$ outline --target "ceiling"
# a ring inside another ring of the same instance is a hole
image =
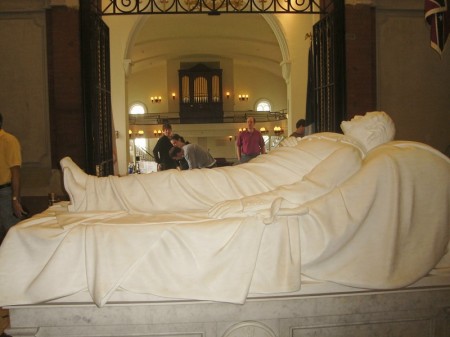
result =
[[[132,38],[133,44],[130,50],[129,57],[133,65],[133,72],[141,71],[156,66],[160,65],[168,60],[182,58],[188,61],[193,58],[200,58],[213,59],[218,57],[232,59],[235,64],[263,69],[281,76],[280,64],[283,60],[280,48],[274,33],[265,19],[259,14],[252,14],[209,16],[204,14],[178,15],[144,15]]]

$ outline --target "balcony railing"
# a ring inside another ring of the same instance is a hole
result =
[[[285,110],[272,112],[260,111],[238,111],[224,112],[222,123],[239,123],[246,122],[248,117],[254,117],[257,122],[266,122],[283,120],[287,119],[287,114]],[[165,123],[176,124],[180,124],[180,115],[176,112],[169,112],[165,113],[148,113],[140,115],[129,115],[129,125],[157,125]],[[203,124],[200,122],[196,124]],[[204,123],[208,123],[206,120]]]

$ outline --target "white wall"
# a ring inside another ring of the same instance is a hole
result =
[[[262,99],[266,99],[270,101],[272,105],[272,111],[279,111],[283,109],[287,109],[286,86],[284,79],[271,73],[262,71],[261,69],[242,66],[237,64],[234,68],[234,80],[235,78],[234,90],[235,94],[233,96],[235,106],[234,110],[239,111],[255,110],[255,106],[258,100]],[[240,93],[249,95],[249,99],[244,101],[239,101],[238,96]]]
[[[146,105],[149,113],[155,113],[155,114],[172,111],[168,107],[172,102],[172,98],[168,96],[167,85],[167,69],[166,64],[151,68],[151,71],[140,72],[131,74],[127,79],[128,102],[129,106],[136,102],[141,102]],[[162,101],[159,103],[151,102],[151,96],[162,96]]]
[[[129,147],[128,140],[128,127],[127,110],[129,105],[127,99],[126,75],[130,71],[126,56],[127,47],[130,34],[136,27],[138,16],[132,15],[118,17],[108,16],[103,19],[108,26],[110,34],[110,56],[111,78],[111,100],[114,124],[115,129],[119,132],[119,136],[116,140],[117,148],[117,158],[119,170],[119,174],[126,174],[127,171]]]
[[[307,81],[308,53],[310,44],[310,40],[305,38],[306,34],[311,33],[313,24],[317,21],[318,17],[315,15],[279,14],[275,16],[280,26],[281,32],[286,43],[288,54],[285,59],[287,71],[287,75],[285,77],[287,85],[287,94],[289,118],[289,133],[295,130],[295,124],[297,120],[306,116],[306,93]]]

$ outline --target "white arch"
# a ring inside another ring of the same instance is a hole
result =
[[[291,76],[290,69],[291,71],[290,63],[291,65],[290,59],[290,55],[288,46],[283,32],[280,26],[278,19],[274,15],[262,14],[262,16],[266,21],[269,25],[273,32],[278,42],[282,56],[282,62],[279,64],[282,68],[282,75],[286,83],[289,84],[290,82],[290,74]]]
[[[274,15],[270,14],[260,14],[264,19],[267,23],[273,32],[278,43],[282,57],[282,61],[280,64],[282,67],[282,74],[286,82],[289,74],[290,55],[288,45],[280,24],[278,19]],[[131,53],[136,39],[141,29],[146,23],[149,18],[149,15],[141,15],[136,21],[133,27],[130,31],[126,44],[124,52],[124,65],[127,75],[132,65],[131,58]]]
[[[263,19],[264,18],[271,28],[279,44],[283,60],[282,63],[286,63],[290,62],[290,58],[289,49],[283,32],[280,26],[279,20],[273,15],[267,14],[262,14]]]

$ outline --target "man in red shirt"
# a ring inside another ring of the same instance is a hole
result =
[[[243,163],[247,162],[259,155],[266,153],[264,140],[261,133],[254,128],[255,122],[255,117],[247,117],[247,130],[240,132],[236,142],[238,163]]]

